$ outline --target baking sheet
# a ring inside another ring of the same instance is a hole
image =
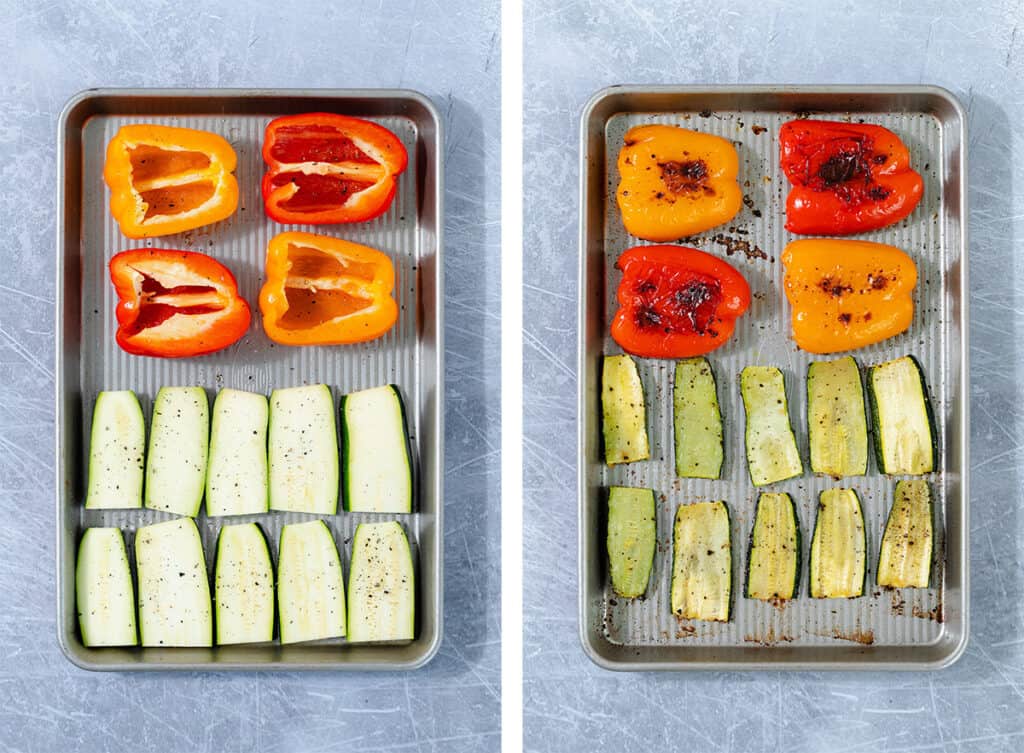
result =
[[[817,90],[788,87],[709,89],[616,87],[597,94],[583,115],[581,178],[580,391],[580,630],[586,652],[600,665],[615,669],[753,668],[760,667],[908,668],[941,666],[955,660],[965,645],[967,632],[966,323],[962,111],[948,93],[927,86]],[[789,186],[778,165],[778,128],[799,115],[875,123],[893,129],[910,148],[912,164],[925,178],[924,198],[910,218],[892,227],[856,236],[904,248],[918,265],[914,323],[904,335],[852,352],[862,367],[911,353],[919,357],[930,387],[938,424],[940,468],[928,477],[934,493],[937,533],[931,588],[888,591],[874,586],[875,559],[897,479],[880,475],[871,457],[867,476],[835,480],[809,473],[804,388],[807,364],[816,357],[798,350],[790,338],[790,309],[782,290],[781,250],[796,237],[784,230],[784,208]],[[637,359],[647,398],[651,460],[608,468],[600,454],[600,355],[622,352],[607,333],[620,275],[613,264],[623,249],[643,242],[626,234],[615,202],[618,154],[627,128],[644,123],[671,124],[719,135],[737,144],[745,206],[730,223],[686,240],[686,244],[728,259],[749,281],[753,294],[751,309],[739,320],[733,340],[708,356],[716,374],[725,430],[725,460],[721,480],[678,479],[674,476],[672,422],[672,360]],[[727,624],[675,619],[669,606],[673,516],[678,503],[726,499],[732,519],[734,617]],[[861,498],[868,535],[869,561],[866,597],[848,600],[811,600],[807,594],[807,555],[819,491],[838,486],[854,488]],[[737,384],[742,367],[755,364],[779,366],[785,374],[790,414],[806,469],[803,476],[756,490],[748,479],[743,442],[743,411]],[[743,597],[747,543],[759,491],[788,491],[796,503],[804,540],[799,597],[779,607]],[[658,546],[650,585],[645,599],[621,599],[611,593],[604,545],[606,490],[609,485],[653,487],[658,501]]]
[[[57,554],[59,639],[68,658],[88,669],[401,669],[422,666],[437,652],[442,631],[442,472],[443,408],[441,230],[441,123],[429,100],[411,91],[239,91],[233,90],[131,91],[109,90],[84,93],[70,102],[61,118],[58,251],[58,415]],[[83,506],[92,407],[99,390],[133,389],[139,396],[149,425],[152,403],[160,386],[202,385],[212,401],[217,391],[228,387],[270,394],[271,389],[322,382],[332,387],[336,405],[341,394],[387,383],[398,385],[405,399],[417,476],[414,514],[387,516],[344,512],[331,516],[276,512],[253,515],[197,519],[211,576],[216,538],[221,525],[256,521],[264,528],[275,564],[281,526],[322,516],[335,535],[347,580],[352,535],[358,522],[397,518],[407,529],[417,571],[417,639],[401,645],[345,645],[344,638],[303,645],[270,644],[199,649],[145,648],[88,649],[81,644],[74,607],[74,556],[83,527],[117,526],[125,533],[131,556],[136,528],[176,516],[152,510],[85,510]],[[395,132],[409,151],[409,167],[401,177],[395,202],[384,215],[367,223],[325,226],[281,225],[265,218],[259,184],[265,168],[260,152],[265,125],[275,116],[323,110],[370,118]],[[257,303],[267,242],[284,230],[302,230],[348,239],[385,251],[394,260],[399,320],[391,331],[376,341],[351,346],[291,348],[273,343],[262,331]],[[146,240],[124,238],[108,210],[109,194],[101,179],[106,145],[122,124],[144,122],[209,130],[225,136],[238,155],[239,208],[229,220],[185,233]],[[109,281],[107,262],[117,251],[144,246],[206,252],[230,267],[254,312],[250,329],[239,343],[213,355],[184,359],[140,358],[123,352],[114,340],[116,295]]]

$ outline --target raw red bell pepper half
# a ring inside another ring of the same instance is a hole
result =
[[[145,248],[124,251],[115,255],[109,265],[111,277],[119,299],[116,315],[119,326],[116,335],[117,345],[130,354],[160,357],[187,357],[215,352],[235,343],[247,332],[251,316],[247,302],[239,296],[235,278],[223,264],[204,254],[189,251]]]
[[[406,169],[408,158],[406,149],[395,134],[378,124],[358,118],[328,113],[311,113],[277,118],[267,125],[262,155],[268,167],[261,183],[266,215],[281,223],[326,224],[362,222],[377,217],[388,209],[395,195],[398,175]]]
[[[611,326],[611,335],[624,351],[637,356],[655,358],[683,358],[705,354],[721,346],[731,338],[737,318],[749,308],[751,297],[749,285],[738,271],[722,259],[693,248],[671,245],[635,246],[623,252],[615,264],[624,273],[617,292],[619,307]]]
[[[908,216],[920,201],[923,191],[922,177],[911,168],[909,150],[892,131],[877,125],[801,119],[784,123],[779,132],[781,167],[792,185],[787,201],[786,229],[801,234],[845,235],[877,229],[891,225]]]

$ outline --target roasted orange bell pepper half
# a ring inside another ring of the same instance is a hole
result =
[[[736,150],[730,142],[720,137],[668,125],[645,125],[632,128],[625,134],[624,145],[618,156],[619,181],[617,198],[624,225],[630,234],[650,241],[669,241],[693,235],[730,221],[741,208],[742,194],[737,181],[738,157]]]
[[[191,129],[148,124],[122,126],[107,147],[104,178],[111,191],[110,209],[124,236],[136,239],[168,235],[193,229],[223,220],[235,212],[238,202],[238,185],[233,173],[237,162],[236,154],[228,142],[217,134]]]
[[[910,215],[922,197],[923,183],[921,176],[911,168],[909,150],[892,131],[878,125],[802,119],[786,122],[779,131],[781,167],[792,185],[787,201],[786,229],[799,234],[848,235],[889,226]]]
[[[863,241],[824,239],[806,239],[792,242],[783,251],[785,292],[792,308],[792,328],[794,340],[800,348],[811,353],[824,354],[856,349],[879,342],[905,331],[911,324],[914,310],[913,293],[917,278],[916,265],[909,256],[895,246]]]
[[[705,354],[725,344],[732,336],[737,319],[750,307],[751,291],[744,277],[724,260],[696,249],[671,245],[635,246],[623,252],[615,264],[623,273],[617,292],[619,308],[611,324],[611,335],[623,350],[637,356],[655,358],[682,358]]]
[[[204,254],[179,250],[146,248],[123,251],[115,255],[109,265],[111,278],[119,299],[116,314],[119,327],[115,336],[119,346],[130,354],[159,357],[189,357],[214,352],[233,344],[245,334],[250,322],[250,307],[239,295],[234,276],[223,264]]]
[[[270,240],[266,260],[266,281],[261,290],[259,301],[265,333],[274,341],[286,345],[324,345],[358,343],[380,337],[392,328],[398,318],[398,307],[392,296],[395,278],[393,264],[386,254],[366,246],[340,239],[302,232],[284,232]]]
[[[262,153],[268,169],[262,180],[262,192],[266,214],[279,223],[322,224],[363,222],[383,214],[391,204],[397,190],[397,178],[406,169],[408,158],[406,149],[396,135],[382,126],[362,119],[330,113],[310,113],[277,118],[269,123],[266,129]]]

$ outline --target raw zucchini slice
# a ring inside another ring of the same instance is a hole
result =
[[[214,579],[214,598],[216,618],[216,637],[218,645],[264,642],[272,641],[274,621],[274,576],[266,538],[257,523],[222,526],[218,535]]]
[[[606,464],[611,465],[648,459],[650,455],[646,423],[646,414],[643,388],[634,360],[628,355],[604,356],[602,375],[603,433]]]
[[[207,472],[207,458],[210,432],[208,399],[203,387],[164,387],[159,390],[154,403],[146,466],[145,495],[145,507],[193,517],[198,515],[202,501]]]
[[[403,527],[396,521],[358,524],[354,537],[348,587],[348,641],[353,642],[369,642],[413,640],[414,636],[415,610],[415,579],[410,547]]]
[[[612,486],[609,491],[607,546],[612,586],[617,595],[630,598],[642,596],[646,590],[651,572],[656,546],[656,520],[654,492],[650,489]]]
[[[759,495],[748,553],[746,594],[748,598],[772,601],[793,599],[797,594],[800,569],[801,534],[795,506],[789,494],[765,492]]]
[[[807,376],[807,418],[811,468],[813,472],[828,474],[835,477],[863,475],[867,473],[868,441],[865,400],[859,367],[852,355],[832,361],[816,361],[809,364]]]
[[[674,527],[674,558],[671,591],[671,607],[677,618],[727,622],[730,618],[732,569],[730,520],[726,503],[721,501],[680,505],[676,512]]]
[[[138,528],[135,544],[138,579],[139,621],[142,646],[200,647],[212,645],[212,613],[209,581],[199,532],[192,518],[180,518]]]
[[[398,388],[392,384],[345,395],[341,398],[342,450],[345,510],[361,512],[388,513],[408,513],[412,511],[412,467],[405,410]]]
[[[336,515],[339,489],[339,462],[337,433],[332,393],[325,384],[274,390],[270,398],[269,429],[269,478],[270,510]]]
[[[79,544],[76,571],[76,594],[78,618],[83,644],[90,647],[109,646],[135,646],[138,641],[137,635],[134,591],[124,539],[119,528],[87,528]]]
[[[282,528],[279,547],[277,595],[281,643],[292,643],[346,636],[345,592],[340,557],[331,531],[322,520],[315,521],[286,525]]]
[[[869,388],[872,399],[876,450],[879,468],[886,474],[922,475],[935,470],[936,438],[934,421],[927,388],[921,368],[914,356],[906,356],[873,367],[868,371]]]
[[[88,486],[85,507],[91,509],[141,508],[144,472],[145,438],[145,422],[139,401],[131,390],[99,392],[95,405],[92,420],[88,474]]]
[[[716,479],[720,477],[723,460],[723,430],[714,374],[708,360],[702,357],[679,360],[676,365],[673,394],[675,454],[675,473],[680,477]]]
[[[753,484],[757,487],[801,475],[803,467],[790,421],[783,374],[777,367],[748,366],[741,372],[741,394],[746,415],[745,442],[749,473]]]
[[[855,491],[851,489],[828,489],[820,494],[816,521],[810,549],[809,568],[809,581],[810,595],[814,598],[849,598],[863,596],[866,572],[866,533],[860,501]]]
[[[268,402],[264,395],[231,389],[222,389],[214,401],[210,447],[209,466],[206,483],[206,513],[211,516],[241,515],[266,512],[268,508],[268,469],[267,448]]]
[[[907,587],[928,588],[930,578],[933,546],[933,521],[932,502],[928,483],[921,479],[897,481],[893,504],[888,517],[880,548],[877,576],[877,585],[898,588]]]

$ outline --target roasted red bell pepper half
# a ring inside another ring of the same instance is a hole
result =
[[[623,350],[636,356],[656,358],[682,358],[705,354],[723,345],[732,336],[737,318],[749,308],[751,296],[749,285],[740,273],[728,263],[712,255],[693,248],[671,245],[635,246],[622,253],[615,266],[624,273],[617,292],[619,307],[611,326],[611,335]]]
[[[207,255],[190,251],[145,248],[124,251],[115,255],[109,265],[111,277],[119,299],[116,314],[119,326],[116,335],[117,345],[130,354],[160,357],[189,357],[218,351],[238,341],[247,331],[251,317],[248,303],[239,296],[235,278],[225,266]]]
[[[277,118],[267,125],[263,147],[263,159],[269,167],[262,180],[262,192],[266,214],[279,223],[324,224],[363,222],[383,214],[391,204],[396,192],[397,178],[406,168],[408,159],[406,149],[395,134],[378,124],[358,118],[328,113],[311,113]]]
[[[781,167],[792,185],[787,201],[786,229],[797,234],[846,235],[887,227],[909,216],[922,198],[923,184],[921,176],[911,168],[908,149],[892,131],[877,125],[801,119],[784,123],[779,132]]]

